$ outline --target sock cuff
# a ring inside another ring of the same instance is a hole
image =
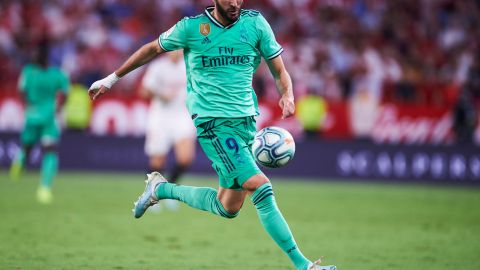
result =
[[[256,190],[252,195],[251,199],[254,205],[256,205],[262,201],[266,198],[267,198],[274,195],[273,189],[270,183],[265,183]]]
[[[168,183],[168,182],[156,186],[155,189],[154,193],[156,198],[159,199],[172,198],[172,191],[173,187],[177,184]]]
[[[231,219],[236,217],[237,215],[238,217],[239,212],[234,213],[230,213],[227,211],[225,209],[218,198],[216,198],[215,201],[215,206],[220,216]]]

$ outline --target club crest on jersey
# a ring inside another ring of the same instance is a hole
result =
[[[246,28],[243,25],[240,32],[240,41],[246,43],[248,43],[248,37]]]
[[[208,36],[211,30],[210,25],[209,23],[201,23],[200,26],[200,32],[204,37]]]

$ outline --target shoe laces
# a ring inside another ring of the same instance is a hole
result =
[[[323,256],[321,257],[317,260],[311,263],[311,264],[308,269],[309,270],[313,270],[317,269],[317,267],[321,266],[321,263],[324,257]]]

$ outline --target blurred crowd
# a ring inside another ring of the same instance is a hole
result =
[[[468,100],[478,100],[480,96],[479,78],[480,0],[260,0],[245,0],[245,8],[259,9],[271,24],[279,41],[286,49],[283,56],[293,79],[297,96],[308,94],[319,95],[331,101],[346,100],[359,95],[365,96],[380,102],[399,102],[429,106],[454,106],[462,95]],[[29,59],[32,50],[46,35],[51,41],[50,61],[60,66],[70,74],[72,82],[89,85],[94,81],[110,73],[136,49],[157,37],[182,17],[198,14],[213,1],[165,0],[1,0],[0,5],[0,91],[15,91],[18,74],[23,64]],[[254,85],[262,99],[275,95],[275,86],[263,64],[254,80]],[[135,95],[136,84],[142,74],[142,70],[126,77],[116,91],[118,95]]]

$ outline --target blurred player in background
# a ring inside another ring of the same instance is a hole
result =
[[[191,163],[195,154],[195,130],[185,105],[186,91],[186,73],[182,50],[167,53],[166,57],[162,57],[152,62],[147,69],[142,82],[141,92],[142,97],[151,99],[147,123],[145,146],[145,151],[149,158],[150,171],[154,171],[163,172],[165,167],[168,152],[173,148],[175,156],[175,164],[168,178],[170,183],[176,183],[178,179]],[[177,209],[177,201],[173,200],[166,200],[166,206],[172,210]]]
[[[251,152],[251,148],[256,130],[255,118],[258,114],[257,98],[252,87],[253,74],[263,57],[266,61],[275,80],[277,88],[281,96],[279,102],[283,118],[293,116],[295,108],[291,78],[285,68],[281,55],[283,49],[277,42],[269,24],[259,12],[241,9],[243,0],[213,0],[214,7],[208,7],[203,14],[183,19],[167,31],[160,35],[159,39],[145,45],[133,54],[122,66],[109,76],[92,84],[89,91],[94,100],[111,88],[121,77],[166,51],[184,49],[187,77],[187,107],[197,129],[197,137],[202,148],[210,160],[219,177],[219,189],[178,185],[169,183],[157,172],[148,175],[146,189],[135,204],[134,215],[137,219],[142,216],[148,208],[163,199],[176,199],[196,208],[227,218],[235,218],[242,207],[246,196],[250,195],[262,225],[276,243],[287,255],[297,270],[334,270],[336,266],[320,266],[320,260],[312,263],[302,254],[295,241],[288,225],[276,204],[271,183],[258,167]]]
[[[60,131],[56,120],[56,116],[63,104],[70,85],[68,77],[65,73],[58,68],[49,66],[48,59],[48,55],[49,49],[48,42],[45,41],[35,48],[34,55],[34,61],[24,67],[19,78],[18,87],[24,101],[25,107],[25,124],[20,136],[21,149],[14,160],[10,169],[10,175],[13,180],[18,179],[32,149],[35,144],[40,143],[42,151],[41,174],[40,183],[37,192],[37,198],[40,203],[48,204],[52,202],[53,198],[51,189],[53,180],[58,170],[58,161],[57,148],[60,135]]]

